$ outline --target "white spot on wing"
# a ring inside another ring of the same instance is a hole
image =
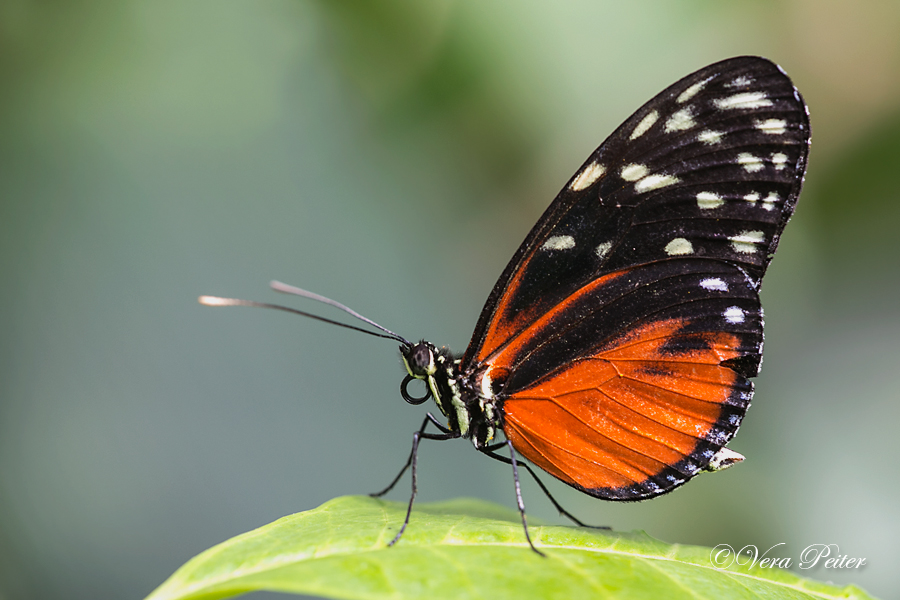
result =
[[[699,133],[697,137],[699,141],[708,145],[714,145],[721,142],[723,136],[723,132],[716,131],[712,130],[704,130]]]
[[[720,291],[727,292],[729,289],[727,283],[723,280],[719,278],[708,278],[700,281],[700,286],[705,289],[711,291]]]
[[[654,110],[647,114],[637,125],[630,136],[631,141],[632,140],[636,139],[648,131],[659,118],[658,112]]]
[[[735,251],[740,253],[749,254],[755,253],[758,249],[758,245],[763,243],[765,234],[761,231],[743,231],[739,234],[729,238]]]
[[[774,209],[776,204],[780,199],[776,192],[770,192],[768,196],[764,199],[762,206],[765,210],[770,211]]]
[[[747,86],[754,82],[751,78],[745,75],[743,75],[736,78],[726,85],[726,87],[734,88]]]
[[[575,245],[574,237],[567,235],[560,235],[548,238],[540,248],[544,250],[564,250],[573,248]]]
[[[691,243],[687,239],[679,237],[672,240],[666,245],[664,249],[667,254],[671,256],[684,255],[688,255],[693,253],[693,248]]]
[[[751,192],[753,193],[749,193],[742,198],[747,202],[754,203],[760,200],[760,194],[755,192]]]
[[[751,109],[760,108],[772,105],[771,99],[770,101],[764,92],[746,92],[723,98],[715,99],[713,102],[716,107],[723,110],[740,109]]]
[[[699,192],[696,197],[698,207],[705,210],[714,209],[724,204],[724,200],[717,194],[712,192],[707,192]]]
[[[676,102],[680,104],[689,100],[702,90],[713,77],[709,77],[709,78],[691,85],[687,88],[676,98]]]
[[[737,157],[737,163],[741,165],[747,172],[751,173],[759,171],[764,168],[763,160],[759,157],[757,157],[749,153],[740,153]]]
[[[669,117],[665,124],[665,129],[666,133],[670,133],[674,131],[680,131],[689,129],[695,126],[696,124],[693,119],[692,110],[689,106],[678,111]]]
[[[755,121],[755,127],[762,132],[767,134],[776,135],[785,134],[787,124],[785,120],[781,119],[773,119],[761,120]]]
[[[740,308],[736,306],[731,306],[724,311],[723,315],[726,320],[730,323],[735,324],[743,323],[745,319],[745,315],[744,311]]]
[[[570,190],[575,191],[579,191],[587,188],[595,182],[604,174],[606,170],[604,166],[596,162],[592,162],[576,177],[570,185]]]
[[[632,163],[622,168],[619,175],[626,181],[637,181],[645,176],[650,172],[646,166]]]
[[[655,174],[644,177],[635,184],[635,192],[642,193],[662,188],[673,184],[679,182],[679,179],[675,176],[663,174]]]
[[[779,171],[784,169],[787,163],[788,158],[786,154],[780,153],[773,153],[771,159],[775,169]]]
[[[599,258],[603,258],[610,251],[612,247],[612,242],[606,242],[599,244],[596,248],[596,253]]]

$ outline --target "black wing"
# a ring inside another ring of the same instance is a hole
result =
[[[461,366],[467,370],[487,360],[542,317],[594,281],[608,274],[657,263],[679,265],[690,259],[732,264],[732,281],[748,279],[757,289],[800,193],[808,155],[810,135],[808,112],[800,95],[780,66],[760,57],[736,57],[705,67],[669,87],[632,114],[592,155],[566,185],[520,246],[494,287],[481,314]],[[615,337],[634,320],[626,307],[589,335],[595,343]],[[759,358],[748,357],[747,365],[758,364]]]

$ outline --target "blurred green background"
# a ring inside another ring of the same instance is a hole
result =
[[[349,1],[3,1],[0,5],[0,508],[0,598],[140,599],[192,555],[233,535],[339,496],[383,488],[401,465],[427,407],[411,408],[397,394],[402,372],[394,344],[271,311],[201,308],[200,293],[285,301],[266,288],[273,277],[334,297],[407,337],[464,349],[490,287],[530,227],[570,175],[617,124],[662,88],[701,66],[736,54],[760,54],[781,63],[804,94],[811,109],[814,140],[806,190],[764,285],[766,358],[755,401],[732,448],[748,456],[746,463],[651,502],[626,505],[598,502],[554,481],[550,487],[569,509],[586,520],[649,533],[668,542],[770,546],[783,542],[776,555],[796,558],[808,544],[838,544],[841,553],[868,559],[862,570],[803,572],[818,579],[858,583],[883,598],[900,598],[900,468],[900,380],[900,2],[815,0],[723,2]],[[421,500],[471,495],[515,506],[509,468],[479,456],[464,442],[422,446]],[[524,482],[529,513],[559,523],[537,486]],[[391,497],[407,499],[408,478]]]

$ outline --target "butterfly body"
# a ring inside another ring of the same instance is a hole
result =
[[[423,341],[411,347],[401,347],[401,356],[410,376],[425,381],[429,392],[423,400],[432,397],[447,421],[447,428],[457,436],[471,440],[476,449],[485,448],[494,438],[501,425],[500,417],[501,407],[490,388],[483,387],[490,382],[484,376],[484,369],[481,373],[460,371],[460,359],[444,348],[439,349],[429,342]]]

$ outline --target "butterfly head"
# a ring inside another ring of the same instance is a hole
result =
[[[401,395],[408,404],[419,405],[428,400],[433,395],[433,377],[437,370],[436,356],[438,352],[434,345],[424,340],[416,344],[405,344],[400,346],[401,357],[408,374],[401,383]],[[420,397],[409,394],[407,387],[409,383],[415,379],[424,380],[426,384],[426,393]]]
[[[434,375],[437,369],[436,360],[437,350],[433,344],[425,341],[422,341],[416,344],[405,346],[400,346],[401,355],[406,369],[411,377],[418,379],[425,379],[429,376]]]

